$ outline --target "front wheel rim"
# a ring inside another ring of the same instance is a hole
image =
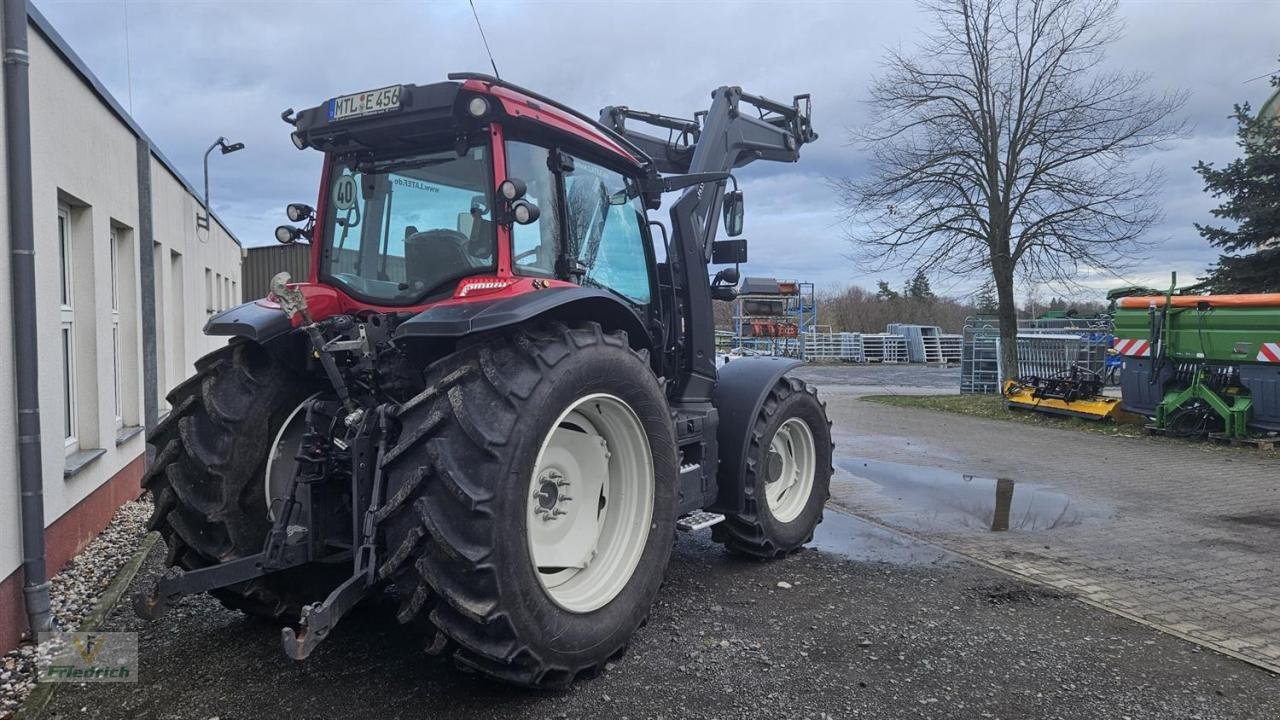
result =
[[[790,522],[798,517],[807,505],[814,483],[816,464],[816,449],[812,431],[804,421],[797,417],[791,417],[782,424],[772,438],[766,458],[766,480],[765,491],[766,501],[774,518],[783,523]]]
[[[580,398],[563,411],[541,443],[527,493],[526,532],[533,569],[547,595],[560,607],[573,613],[588,613],[608,604],[626,587],[642,557],[652,523],[655,488],[654,464],[646,430],[634,411],[620,398],[607,394],[593,394]]]

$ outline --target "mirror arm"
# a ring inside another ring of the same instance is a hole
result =
[[[718,182],[733,178],[730,172],[706,172],[677,175],[661,176],[648,181],[645,191],[655,191],[659,193],[664,193],[682,189],[703,183]],[[736,179],[733,180],[736,190]]]

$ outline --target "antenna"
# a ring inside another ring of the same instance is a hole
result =
[[[493,69],[495,78],[501,79],[486,38],[482,25],[475,8],[474,0],[468,0],[471,8],[485,48]]]

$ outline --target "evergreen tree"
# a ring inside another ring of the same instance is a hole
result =
[[[975,302],[976,309],[979,314],[986,315],[993,315],[997,312],[998,304],[995,289],[993,284],[989,282],[981,287],[976,295]]]
[[[917,269],[914,275],[907,284],[905,294],[907,297],[918,300],[931,301],[937,298],[931,289],[929,280],[923,269]]]
[[[887,281],[881,280],[878,283],[878,289],[876,296],[879,300],[886,301],[891,301],[899,299],[900,295],[890,287]]]
[[[1232,117],[1237,123],[1237,143],[1243,154],[1220,169],[1201,160],[1195,167],[1205,183],[1205,190],[1223,201],[1212,213],[1216,218],[1234,222],[1234,230],[1223,226],[1195,224],[1199,233],[1213,245],[1224,252],[1209,270],[1202,286],[1216,293],[1243,293],[1280,292],[1280,75],[1275,75],[1270,80],[1277,93],[1258,115],[1254,115],[1248,103],[1236,105]]]

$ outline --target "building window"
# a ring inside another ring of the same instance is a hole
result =
[[[167,366],[167,315],[160,303],[167,297],[165,293],[166,271],[164,260],[165,256],[164,248],[160,242],[154,241],[151,250],[153,257],[154,291],[157,304],[155,315],[155,356],[157,364],[157,379],[155,385],[157,414],[160,418],[165,415],[168,409],[166,398],[168,387],[166,370]]]
[[[110,319],[113,387],[113,406],[115,427],[122,427],[124,414],[121,370],[120,297],[120,259],[121,231],[113,225],[110,232],[109,251],[110,287]]]
[[[184,310],[184,303],[188,301],[185,294],[185,283],[182,254],[175,250],[169,249],[168,286],[169,294],[166,314],[169,326],[166,333],[170,359],[167,388],[173,388],[188,376],[186,357],[186,336],[188,328]]]
[[[130,227],[113,220],[111,224],[112,246],[112,295],[113,347],[118,398],[116,407],[117,427],[132,427],[142,424],[140,405],[141,370],[138,362],[141,318],[139,312],[139,281],[138,258],[133,231]]]
[[[59,204],[57,212],[57,225],[60,267],[60,329],[64,393],[64,438],[67,449],[73,451],[78,448],[77,425],[77,384],[74,364],[75,360],[73,293],[71,219],[69,206]]]
[[[211,314],[215,311],[214,286],[214,278],[212,270],[206,267],[204,272],[205,288],[206,313]]]

